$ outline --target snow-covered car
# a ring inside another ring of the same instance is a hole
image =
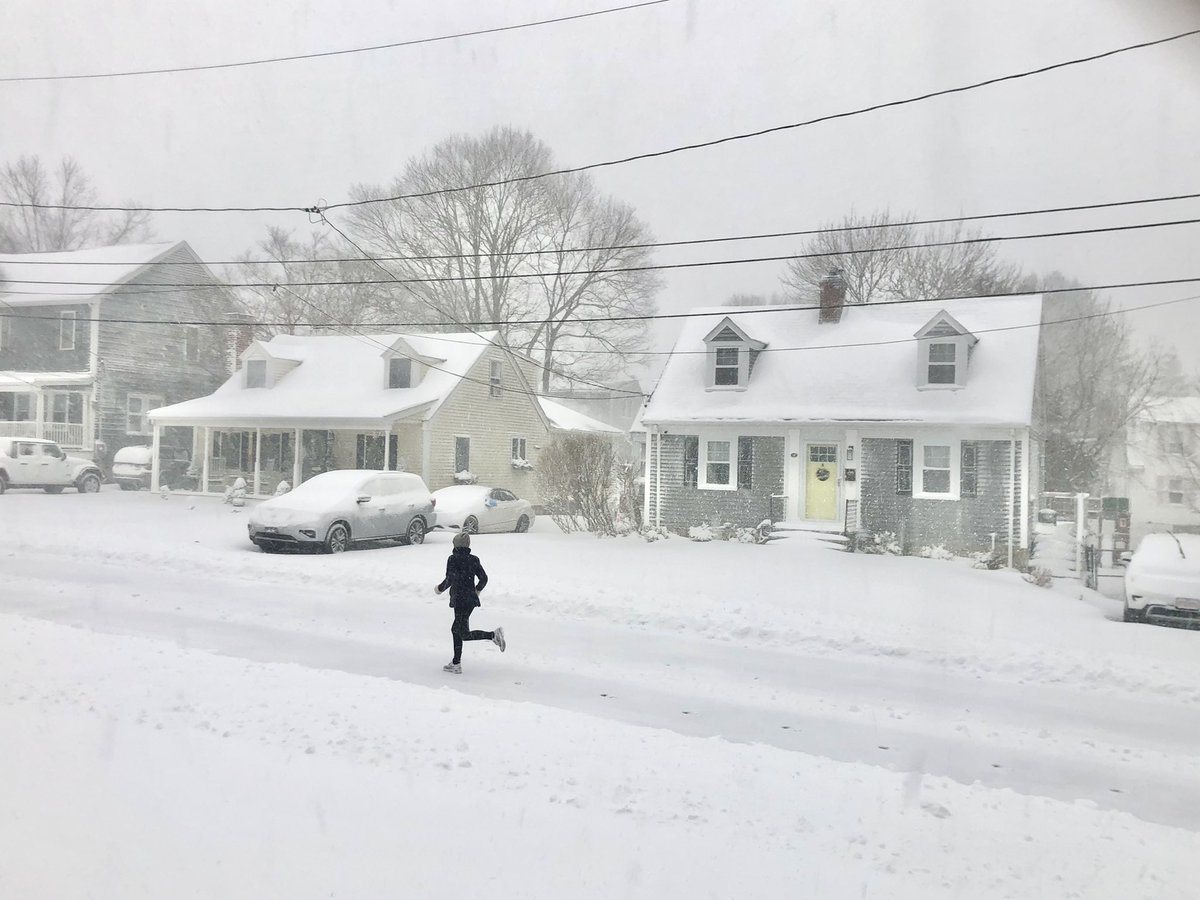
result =
[[[123,490],[149,490],[152,477],[152,448],[144,445],[134,445],[121,448],[114,455],[112,469],[112,479],[118,483]],[[187,473],[190,465],[190,454],[185,450],[164,447],[160,453],[161,465],[160,482],[163,486],[186,488],[194,486]]]
[[[1143,537],[1127,566],[1124,581],[1125,598],[1124,620],[1128,622],[1151,622],[1161,624],[1182,624],[1200,628],[1200,535],[1161,533],[1152,533]]]
[[[19,437],[15,438],[0,438],[0,495],[10,488],[23,488],[42,489],[49,493],[59,493],[67,487],[73,487],[81,493],[99,492],[103,479],[100,468],[91,460],[69,456],[53,441],[34,438]]]
[[[321,548],[330,553],[341,553],[356,543],[393,540],[406,544],[422,543],[428,528],[434,520],[434,499],[421,477],[412,473],[357,470],[335,470],[314,476],[288,492],[265,501],[252,509],[248,521],[249,539],[267,552],[288,548]]]
[[[531,502],[518,497],[507,489],[482,485],[456,485],[440,489],[433,494],[437,504],[437,517],[436,528],[470,533],[505,532],[526,532],[536,519]]]

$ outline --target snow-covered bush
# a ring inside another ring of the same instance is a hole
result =
[[[291,489],[289,482],[285,480],[281,480],[274,491],[274,496],[280,496],[289,492]]]
[[[1030,567],[1023,576],[1024,580],[1039,587],[1048,588],[1052,586],[1053,582],[1053,576],[1050,569],[1042,567]]]
[[[895,533],[889,531],[872,533],[868,532],[860,532],[855,535],[854,546],[856,552],[883,555],[902,555],[903,549]]]
[[[765,544],[770,538],[772,523],[770,519],[764,519],[755,527],[744,526],[738,527],[730,526],[726,527],[731,540],[742,543]]]
[[[478,478],[468,470],[462,470],[453,474],[454,481],[458,484],[466,485],[475,484]]]
[[[698,542],[708,542],[714,540],[714,531],[711,525],[703,524],[705,525],[692,526],[688,528],[688,535],[691,540]]]
[[[237,508],[244,507],[247,495],[247,485],[244,478],[238,477],[231,486],[226,489],[224,496],[224,502],[229,504]]]
[[[666,528],[662,526],[644,526],[639,533],[648,542],[654,542],[660,540],[666,540],[672,536],[670,531]]]
[[[944,544],[939,544],[922,547],[918,553],[922,558],[945,560],[950,560],[956,558],[954,554],[946,548]]]
[[[618,512],[613,521],[613,534],[619,536],[625,536],[638,533],[639,529],[636,523],[632,521],[620,512]]]
[[[997,551],[982,551],[970,554],[973,563],[972,567],[976,569],[997,570],[1005,566],[1005,558]]]
[[[617,479],[618,469],[612,444],[608,438],[600,435],[567,433],[556,437],[539,458],[540,481],[543,497],[553,520],[564,532],[586,530],[602,535],[614,535],[614,522],[619,509],[620,495]]]

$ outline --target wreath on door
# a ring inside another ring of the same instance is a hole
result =
[[[816,471],[816,478],[822,482],[828,480],[830,473],[827,467],[821,466]]]

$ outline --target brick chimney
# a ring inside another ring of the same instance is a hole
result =
[[[818,323],[836,323],[840,321],[845,302],[846,284],[841,269],[834,268],[820,283]]]
[[[239,366],[241,353],[250,346],[254,339],[254,321],[251,316],[239,313],[233,313],[229,315],[229,320],[234,323],[226,333],[228,367],[231,374],[236,372]]]

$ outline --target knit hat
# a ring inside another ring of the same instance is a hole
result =
[[[470,548],[470,534],[465,531],[460,531],[454,535],[452,542],[455,548]]]

